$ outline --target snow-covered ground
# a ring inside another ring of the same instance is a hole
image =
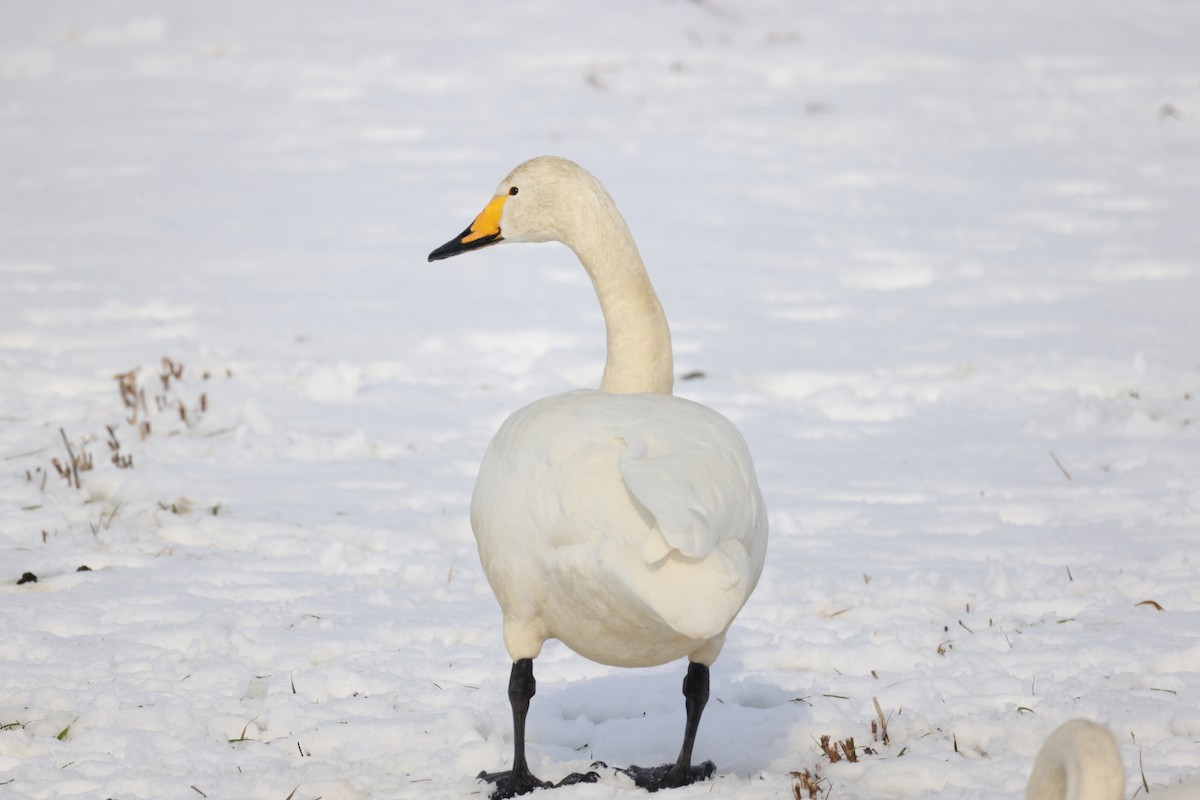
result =
[[[773,526],[767,569],[717,663],[696,754],[719,764],[718,778],[671,796],[791,797],[795,771],[819,775],[821,792],[840,798],[1019,797],[1039,742],[1068,717],[1090,716],[1117,734],[1130,786],[1157,789],[1200,771],[1200,4],[1167,1],[751,2],[267,3],[9,2],[0,13],[0,790],[3,798],[460,798],[488,791],[473,776],[512,757],[499,613],[476,559],[466,511],[479,457],[501,419],[533,398],[599,381],[604,331],[588,281],[565,247],[508,247],[428,265],[426,253],[463,229],[512,165],[539,152],[573,157],[605,182],[632,226],[673,326],[680,393],[733,418],[754,451]],[[528,734],[533,771],[551,780],[591,764],[659,763],[674,758],[682,733],[681,664],[633,672],[592,665],[552,642],[540,659]],[[642,797],[627,778],[607,771],[601,783],[555,790],[558,798]],[[818,744],[822,735],[858,744],[859,760],[831,763]],[[60,428],[77,457],[93,459],[75,489],[54,468],[69,461]],[[115,374],[146,397],[133,418]],[[888,743],[871,736],[876,700],[887,721]]]

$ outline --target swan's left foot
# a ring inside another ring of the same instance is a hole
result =
[[[638,786],[652,792],[662,789],[682,787],[697,782],[709,779],[715,773],[716,767],[712,761],[706,761],[699,765],[682,767],[678,764],[666,764],[655,767],[646,767],[632,766],[617,770],[630,776]]]

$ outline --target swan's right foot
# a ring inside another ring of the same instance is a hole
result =
[[[503,800],[525,794],[541,788],[546,789],[581,783],[596,783],[600,777],[597,772],[590,771],[586,773],[571,773],[556,784],[542,781],[526,770],[516,773],[511,770],[494,773],[480,772],[476,779],[496,784],[496,789],[491,795],[492,800]]]
[[[491,773],[484,771],[478,774],[477,779],[495,784],[496,788],[491,795],[492,800],[501,800],[529,793],[537,789],[552,788],[580,783],[596,783],[600,777],[597,772],[575,773],[567,776],[556,784],[543,781],[534,776],[528,768],[525,753],[525,722],[530,700],[536,694],[536,682],[534,678],[532,658],[515,661],[510,676],[508,692],[513,712],[514,732],[514,746],[513,769],[506,771]]]

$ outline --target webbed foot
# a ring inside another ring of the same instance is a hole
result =
[[[496,784],[496,789],[491,795],[492,800],[502,800],[529,793],[537,789],[546,789],[581,783],[596,783],[600,776],[595,772],[569,774],[557,783],[542,781],[526,770],[515,774],[510,770],[500,772],[490,773],[483,771],[478,774],[477,779]]]
[[[716,772],[716,765],[711,761],[706,761],[698,765],[683,768],[677,763],[651,767],[631,766],[617,770],[630,776],[638,786],[652,792],[662,789],[682,787],[700,781],[707,780]]]
[[[563,778],[559,783],[554,784],[554,788],[581,783],[595,783],[599,781],[600,775],[592,770],[586,773],[572,773]]]
[[[552,784],[540,780],[527,771],[518,774],[511,770],[492,773],[481,771],[476,779],[495,784],[497,789],[490,795],[493,800],[501,800],[528,793],[540,788],[549,788]]]

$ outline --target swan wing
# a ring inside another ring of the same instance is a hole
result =
[[[653,518],[655,533],[643,537],[640,548],[645,569],[624,571],[635,583],[636,592],[676,630],[700,638],[721,634],[738,612],[756,585],[765,555],[766,517],[749,454],[739,433],[725,418],[705,407],[675,397],[670,404],[655,404],[656,415],[623,430],[624,449],[618,460],[618,468],[631,499]]]
[[[708,409],[691,403],[673,409],[677,414],[666,424],[640,423],[626,430],[621,438],[625,446],[617,465],[629,493],[653,518],[667,552],[674,550],[689,558],[700,559],[712,553],[724,539],[740,540],[747,533],[757,530],[761,506],[752,467],[740,436],[728,421]],[[667,554],[649,540],[644,554],[651,563]],[[693,419],[679,420],[680,410]]]

